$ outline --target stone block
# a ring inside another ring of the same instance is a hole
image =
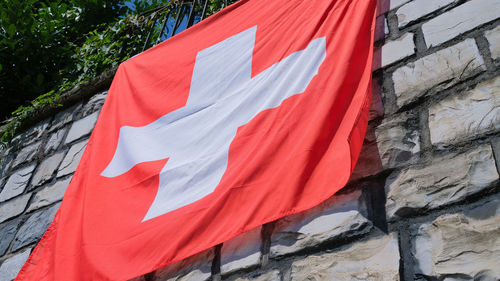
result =
[[[5,260],[0,267],[0,280],[6,281],[10,281],[14,279],[15,278],[30,255],[31,249],[27,249]]]
[[[414,62],[397,69],[393,75],[394,87],[397,98],[396,102],[399,107],[403,106],[425,94],[428,90],[439,91],[447,88],[464,78],[470,77],[486,69],[484,62],[473,39],[466,39],[466,40],[448,48],[439,51],[422,58]]]
[[[389,235],[380,237],[354,243],[344,248],[331,253],[327,253],[310,255],[303,259],[292,262],[291,273],[291,281],[313,280],[318,281],[343,280],[360,280],[393,281],[399,280],[399,257],[398,240],[394,233]]]
[[[491,30],[485,32],[485,36],[489,43],[489,48],[493,59],[499,59],[500,57],[500,26],[497,26],[497,27]]]
[[[14,160],[14,153],[12,153],[12,148],[6,148],[0,155],[0,177],[6,176],[9,170]]]
[[[17,156],[14,161],[13,166],[13,167],[17,167],[20,164],[33,160],[35,156],[40,150],[42,143],[41,141],[34,143],[27,146],[22,149],[21,150],[17,155]]]
[[[40,138],[43,134],[49,125],[50,124],[50,120],[48,119],[41,122],[30,128],[21,134],[13,138],[11,142],[13,144],[20,144],[23,146],[28,145],[40,140]]]
[[[62,160],[64,156],[64,152],[59,152],[57,153],[44,159],[38,167],[36,172],[35,173],[31,182],[31,183],[33,187],[38,186],[42,184],[51,179],[54,172],[58,167]]]
[[[464,94],[454,95],[431,106],[429,110],[429,126],[432,145],[442,147],[455,142],[474,138],[483,134],[492,133],[500,130],[500,75],[495,78],[481,83],[472,90]]]
[[[221,251],[221,274],[227,274],[240,269],[248,268],[260,265],[260,249],[262,244],[261,235],[262,226],[260,226],[237,236],[223,243]]]
[[[258,276],[246,277],[239,277],[234,280],[235,281],[281,281],[281,279],[280,272],[277,270],[273,270],[271,271]]]
[[[12,251],[15,251],[25,246],[39,241],[48,227],[51,223],[57,210],[58,210],[60,203],[47,209],[43,210],[33,213],[19,229],[15,237],[12,247]]]
[[[19,196],[6,202],[3,202],[0,206],[0,223],[1,223],[22,213],[26,207],[27,204],[31,196],[31,194],[24,194],[26,195]]]
[[[377,16],[385,13],[389,11],[397,8],[408,2],[412,1],[410,0],[378,0],[378,3]]]
[[[476,208],[458,213],[441,215],[430,223],[426,223],[412,227],[412,254],[417,262],[413,266],[416,274],[429,276],[433,280],[456,280],[456,276],[460,276],[460,280],[500,280],[500,274],[499,258],[500,254],[500,200],[497,198]]]
[[[51,151],[55,151],[59,146],[60,145],[67,130],[68,129],[64,128],[54,132],[50,135],[49,139],[46,144],[44,149],[44,153],[47,154],[51,152]]]
[[[88,140],[87,140],[76,143],[72,146],[66,155],[58,169],[57,177],[61,177],[73,173],[76,169],[84,152]]]
[[[366,233],[372,229],[372,224],[367,218],[365,203],[360,190],[356,190],[348,194],[336,195],[319,205],[313,208],[297,214],[291,215],[281,219],[276,222],[275,230],[271,237],[271,243],[270,256],[275,257],[294,253],[310,247],[316,247],[322,243],[355,236]]]
[[[415,54],[415,47],[413,39],[413,33],[406,33],[401,37],[397,39],[391,41],[387,41],[381,48],[376,49],[374,54],[373,69],[376,70],[380,68],[383,68],[396,62]]]
[[[445,13],[430,20],[422,25],[422,30],[428,47],[439,45],[456,37],[457,36],[496,19],[500,17],[500,0],[471,0]]]
[[[36,193],[33,199],[28,208],[27,213],[49,205],[62,200],[64,193],[70,182],[71,178],[60,180],[50,185]]]
[[[416,121],[412,115],[407,113],[403,113],[401,114],[384,120],[375,130],[376,142],[381,163],[383,169],[393,168],[405,163],[420,152],[420,133],[418,129],[415,125]]]
[[[156,271],[154,277],[154,281],[205,281],[210,279],[211,275],[211,271],[212,261],[214,257],[214,250],[210,249],[173,264],[167,266]]]
[[[99,113],[100,112],[96,112],[79,120],[74,122],[71,127],[67,135],[65,140],[65,144],[66,144],[70,143],[87,135],[91,133],[94,127],[98,117]]]
[[[101,109],[105,101],[105,99],[107,95],[107,90],[103,92],[99,93],[91,97],[87,103],[83,106],[82,112],[83,116],[86,116],[98,111]]]
[[[457,0],[417,0],[408,3],[398,9],[396,13],[398,20],[398,26],[401,28],[412,22],[413,22],[427,15],[456,1]]]
[[[5,185],[0,194],[0,202],[2,202],[10,199],[23,193],[26,188],[28,184],[34,169],[35,169],[36,165],[32,165],[27,167],[19,169],[12,174],[8,179]]]
[[[16,233],[20,223],[20,219],[17,219],[10,221],[0,225],[0,256],[1,256],[5,254],[8,248]]]
[[[53,131],[59,129],[63,127],[67,124],[73,121],[74,121],[75,116],[80,110],[82,106],[82,104],[78,104],[76,105],[71,107],[63,111],[58,113],[55,117],[51,125],[50,131]]]
[[[451,156],[436,157],[429,163],[423,166],[414,166],[407,168],[400,172],[395,172],[388,178],[385,186],[387,195],[386,208],[388,218],[393,219],[397,216],[402,216],[414,213],[419,210],[427,210],[462,201],[470,195],[477,193],[486,189],[494,182],[499,179],[492,150],[490,145],[482,145],[474,149],[459,154],[455,154]]]

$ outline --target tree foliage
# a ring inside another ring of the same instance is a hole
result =
[[[108,70],[125,60],[141,52],[149,30],[153,30],[150,42],[158,42],[166,37],[159,38],[161,22],[154,19],[163,19],[168,13],[171,19],[167,21],[165,34],[169,34],[175,24],[174,20],[179,12],[179,18],[187,18],[188,9],[173,9],[183,2],[164,0],[26,0],[20,1],[0,0],[0,100],[0,120],[10,116],[0,141],[6,142],[13,137],[21,121],[41,106],[55,102],[59,94]],[[225,5],[223,0],[208,0],[207,16],[219,10]],[[198,21],[202,7],[201,0],[196,9]],[[140,15],[144,12],[159,7],[163,8],[154,12]]]

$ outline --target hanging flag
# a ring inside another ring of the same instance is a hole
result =
[[[178,35],[121,64],[117,71],[95,128],[54,221],[18,275],[17,280],[126,280],[142,275],[210,248],[257,226],[312,207],[327,199],[346,184],[355,165],[364,136],[370,102],[375,0],[272,0],[242,0]]]

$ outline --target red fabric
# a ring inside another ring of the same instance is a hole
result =
[[[118,69],[96,126],[54,221],[20,272],[16,280],[125,280],[139,276],[217,245],[243,232],[281,217],[308,209],[327,199],[346,184],[357,160],[366,128],[371,95],[372,51],[376,0],[358,0],[242,0],[176,36],[123,63]],[[196,202],[145,222],[141,221],[153,201],[158,185],[158,173],[168,159],[139,164],[127,173],[112,179],[99,176],[114,155],[120,126],[143,126],[184,105],[187,101],[191,77],[197,52],[256,25],[257,29],[252,68],[252,77],[292,53],[305,48],[312,39],[326,36],[327,48],[326,59],[304,93],[287,98],[279,107],[262,112],[239,130],[230,147],[227,171],[213,193]]]

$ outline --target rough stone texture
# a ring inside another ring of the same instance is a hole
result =
[[[105,99],[107,95],[107,91],[101,93],[99,93],[90,98],[88,102],[83,107],[82,112],[83,116],[86,116],[97,111],[100,111],[105,101]]]
[[[57,204],[49,208],[32,214],[28,219],[20,228],[18,232],[15,237],[12,247],[12,251],[15,251],[29,244],[39,241],[48,227],[49,227],[60,204]]]
[[[467,40],[450,47],[431,54],[414,62],[397,69],[393,75],[394,86],[397,99],[397,105],[400,106],[404,105],[423,95],[427,90],[432,89],[436,91],[444,89],[454,84],[461,79],[472,76],[482,70],[486,70],[486,67],[473,38]]]
[[[378,5],[377,16],[382,14],[390,10],[392,10],[399,7],[404,4],[411,1],[412,0],[379,0],[378,3]]]
[[[51,179],[54,172],[56,170],[64,156],[64,152],[59,152],[57,153],[44,159],[38,167],[35,173],[31,182],[32,187],[38,186],[44,183],[48,180]]]
[[[277,221],[274,232],[271,238],[271,243],[270,256],[274,257],[293,253],[309,247],[313,247],[325,242],[342,238],[353,237],[367,232],[372,228],[372,224],[366,217],[366,210],[365,204],[361,196],[361,191],[357,190],[348,194],[338,195],[334,196],[318,206],[304,212],[288,216]]]
[[[0,255],[4,255],[6,252],[9,246],[15,235],[20,223],[20,219],[17,219],[10,221],[0,225]]]
[[[76,169],[82,156],[86,146],[88,140],[85,140],[80,142],[73,145],[68,152],[62,162],[59,168],[57,175],[57,177],[59,177],[67,175],[73,173]]]
[[[212,261],[214,257],[214,253],[213,249],[211,249],[176,263],[170,265],[156,271],[155,276],[155,281],[202,281],[209,280],[211,273],[211,269]]]
[[[262,227],[258,227],[239,235],[234,238],[223,243],[221,251],[221,273],[226,274],[242,268],[247,268],[259,265],[260,261],[260,249],[262,244],[261,237],[261,233]]]
[[[14,153],[10,153],[12,152],[12,149],[10,148],[6,149],[0,155],[0,177],[2,177],[6,175],[9,170],[14,159]]]
[[[412,157],[420,152],[420,132],[410,124],[410,119],[413,116],[404,113],[394,117],[386,119],[375,130],[376,139],[380,161],[384,169],[392,168],[405,163]]]
[[[490,145],[483,145],[472,150],[451,157],[447,156],[433,159],[432,162],[425,166],[413,166],[406,169],[399,173],[395,172],[387,179],[386,186],[387,200],[386,204],[387,216],[394,219],[395,215],[399,216],[413,213],[418,210],[428,210],[464,200],[468,196],[486,189],[488,186],[499,178],[496,168],[492,150]]]
[[[73,123],[67,135],[65,140],[65,144],[70,143],[82,137],[91,133],[97,120],[99,112],[96,112],[88,116]]]
[[[396,13],[398,20],[398,24],[400,28],[433,12],[456,1],[454,0],[417,0],[408,3],[398,9]]]
[[[500,0],[473,0],[465,3],[435,18],[430,20],[422,25],[422,30],[428,47],[436,46],[449,40],[457,36],[473,29],[483,24],[487,23],[500,17]]]
[[[44,153],[47,154],[57,149],[61,143],[64,136],[67,130],[66,128],[55,131],[50,136],[50,137],[47,142],[44,149]]]
[[[82,104],[78,104],[78,105],[73,106],[57,114],[56,115],[51,125],[50,131],[53,131],[61,128],[67,124],[73,121],[77,112],[81,110]]]
[[[13,199],[6,202],[3,202],[0,206],[0,223],[1,223],[22,213],[24,210],[31,196],[31,194],[24,194],[26,195],[19,196]]]
[[[399,252],[397,238],[394,233],[389,235],[366,241],[355,243],[344,249],[335,252],[308,256],[302,260],[293,262],[291,272],[291,281],[297,281],[312,280],[319,281],[342,280],[371,280],[375,281],[382,280],[392,281],[399,280]]]
[[[485,35],[489,43],[490,52],[493,59],[497,59],[500,58],[500,26],[497,26],[497,27],[491,30],[485,32]]]
[[[13,166],[13,167],[17,167],[18,165],[23,163],[29,161],[33,160],[35,155],[39,152],[42,142],[40,141],[35,143],[34,143],[27,146],[22,149],[18,154],[14,161]]]
[[[413,33],[408,33],[397,39],[386,42],[382,47],[377,49],[374,54],[373,68],[374,70],[385,67],[412,55],[415,54],[415,48],[413,40]]]
[[[445,145],[471,138],[482,134],[494,132],[500,130],[500,75],[494,79],[481,83],[472,90],[463,95],[454,95],[430,107],[429,112],[429,126],[432,144],[442,148]]]
[[[438,280],[500,280],[500,274],[499,260],[500,254],[500,200],[496,199],[465,213],[460,213],[441,215],[432,222],[412,227],[414,237],[412,247],[412,253],[417,261],[414,265],[414,270],[417,275],[431,276]],[[452,279],[459,275],[461,279]]]
[[[10,281],[14,279],[17,275],[28,258],[30,254],[31,249],[28,249],[24,251],[15,255],[4,261],[0,267],[0,280],[5,281]]]
[[[37,209],[50,205],[54,203],[62,200],[64,193],[70,182],[72,178],[68,178],[63,180],[60,180],[36,193],[33,199],[28,208],[27,213]]]
[[[18,195],[23,193],[25,189],[29,182],[29,180],[36,165],[33,165],[20,169],[12,174],[7,181],[5,185],[0,194],[0,202],[8,200]]]
[[[42,135],[50,124],[50,119],[49,121],[48,119],[43,121],[32,127],[23,133],[13,138],[14,139],[10,142],[15,144],[22,143],[22,145],[27,145],[32,143],[38,140]]]
[[[266,273],[259,276],[244,278],[238,278],[233,281],[281,281],[280,272],[277,270],[273,270],[271,271]]]

